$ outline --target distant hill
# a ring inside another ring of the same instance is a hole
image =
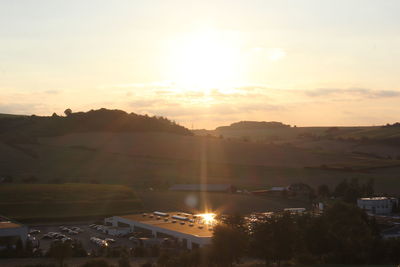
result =
[[[22,115],[8,114],[0,113],[0,119],[3,118],[8,118],[12,117],[10,118],[21,117],[25,117],[28,115]]]
[[[281,122],[269,121],[271,122],[261,121],[241,121],[233,123],[228,126],[220,126],[212,130],[201,129],[192,131],[195,135],[223,137],[228,138],[234,138],[244,140],[262,142],[292,142],[302,140],[316,140],[327,139],[331,140],[336,139],[341,141],[345,140],[350,141],[360,141],[373,143],[390,144],[400,145],[400,123],[396,123],[379,126],[331,126],[301,127],[291,126]]]
[[[239,121],[241,122],[232,123],[231,125],[227,126],[221,126],[216,128],[217,131],[230,130],[236,130],[255,129],[264,129],[285,128],[290,128],[290,125],[286,125],[280,122],[270,121],[272,122],[260,121]]]
[[[351,153],[357,154],[362,153],[371,157],[380,158],[393,158],[400,159],[400,123],[396,123],[379,126],[348,126],[344,127],[340,126],[318,127],[302,127],[290,126],[280,122],[264,122],[242,121],[233,123],[229,126],[224,126],[218,127],[214,130],[193,130],[193,134],[201,136],[212,136],[225,139],[271,144],[290,144],[299,148],[320,150],[328,152]]]
[[[175,123],[167,118],[154,116],[140,115],[119,110],[110,110],[102,108],[98,110],[91,110],[87,112],[78,112],[74,113],[70,110],[66,110],[66,116],[59,116],[55,113],[51,116],[24,116],[0,115],[0,139],[11,141],[20,141],[26,143],[32,142],[32,138],[36,137],[53,136],[57,136],[70,133],[93,132],[161,132],[172,133],[182,135],[191,135],[192,133],[186,128]]]

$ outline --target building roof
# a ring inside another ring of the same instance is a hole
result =
[[[143,214],[133,214],[131,215],[117,216],[122,218],[146,224],[153,227],[157,227],[169,230],[187,234],[196,236],[201,237],[212,237],[213,233],[212,230],[212,226],[202,223],[201,219],[194,217],[191,215],[178,212],[170,212],[165,214],[169,216],[157,216],[151,213],[145,215],[144,217]],[[172,216],[177,216],[187,218],[187,221],[172,218]],[[190,220],[195,220],[192,222],[188,221]],[[154,217],[150,217],[151,214]],[[167,221],[163,220],[167,218]]]
[[[269,190],[272,191],[284,191],[288,189],[285,187],[280,187],[274,186],[276,187],[273,187]]]
[[[384,197],[368,197],[366,198],[360,198],[360,200],[367,200],[365,201],[372,200],[387,200],[390,198]]]
[[[174,191],[228,191],[232,189],[232,185],[230,184],[175,184],[169,188],[169,190]]]
[[[3,217],[0,216],[0,229],[13,228],[18,228],[22,226],[22,225],[12,221],[10,219]]]

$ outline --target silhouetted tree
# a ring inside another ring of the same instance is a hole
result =
[[[252,245],[251,247],[254,254],[259,257],[264,259],[267,265],[272,261],[276,261],[279,267],[282,260],[290,260],[294,255],[296,244],[296,240],[297,236],[296,231],[296,225],[293,216],[287,212],[282,214],[276,214],[263,220],[255,224],[252,239]]]
[[[220,224],[214,227],[214,233],[212,239],[212,246],[213,256],[218,266],[232,266],[233,262],[238,262],[240,258],[244,255],[246,249],[247,243],[247,239],[245,234],[241,231],[233,227],[228,226]]]
[[[71,116],[72,114],[72,110],[69,108],[65,110],[64,113],[67,117]]]
[[[221,219],[223,223],[233,228],[243,232],[245,233],[247,231],[246,228],[246,222],[243,216],[242,216],[238,214],[229,214],[231,215],[226,215]]]
[[[346,179],[345,179],[341,182],[335,187],[334,194],[335,197],[339,197],[344,196],[349,187],[349,185]]]
[[[130,264],[129,258],[126,256],[121,257],[118,261],[118,267],[128,267],[132,266]]]
[[[98,259],[93,259],[88,261],[82,265],[80,266],[83,267],[110,267],[112,266],[108,264],[107,261]]]
[[[325,184],[321,184],[323,185],[318,186],[318,196],[324,198],[326,198],[330,196],[330,192],[329,187]]]
[[[62,242],[55,242],[57,243],[52,243],[48,252],[49,256],[50,256],[56,259],[61,267],[63,267],[65,259],[72,256],[72,249],[71,244]]]

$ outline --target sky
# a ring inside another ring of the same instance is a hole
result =
[[[165,116],[189,128],[213,128],[242,120],[279,121],[296,126],[367,125],[379,125],[399,121],[400,101],[400,1],[394,0],[286,0],[172,1],[98,0],[0,0],[0,113],[50,115],[54,112],[62,114],[67,107],[79,112],[103,107],[141,114]]]

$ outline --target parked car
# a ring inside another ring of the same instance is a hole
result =
[[[91,239],[90,237],[90,241],[101,247],[107,247],[108,245],[107,241],[96,237],[92,237]]]
[[[35,234],[39,234],[41,231],[37,229],[33,229],[29,231],[29,234],[34,235]]]
[[[61,234],[56,234],[54,237],[54,239],[60,239],[60,240],[66,237],[65,235]]]
[[[41,239],[51,239],[54,237],[50,236],[52,235],[46,234],[42,236]]]
[[[107,238],[104,240],[108,243],[114,243],[117,241],[111,238]]]

